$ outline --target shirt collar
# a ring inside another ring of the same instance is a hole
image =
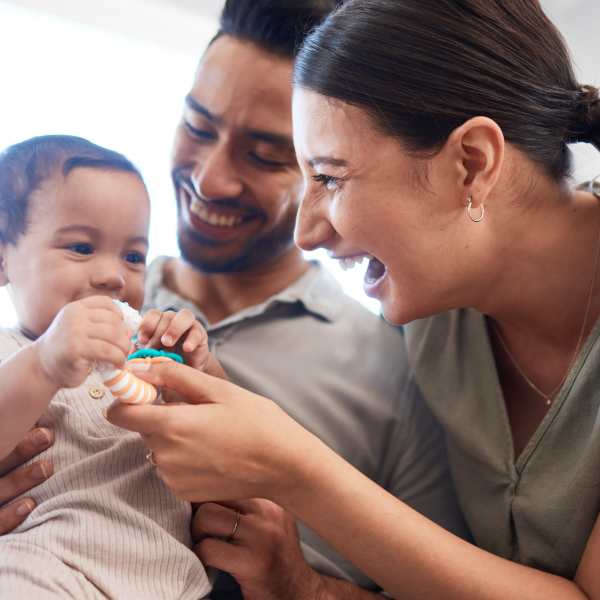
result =
[[[341,308],[340,304],[337,300],[342,292],[338,283],[328,271],[318,262],[311,261],[309,270],[297,280],[285,289],[271,297],[261,304],[249,307],[229,317],[218,323],[213,324],[207,329],[215,329],[235,323],[247,318],[255,317],[265,313],[274,307],[281,304],[300,305],[308,312],[333,323],[338,318]],[[148,271],[147,292],[148,305],[144,308],[157,308],[161,311],[188,308],[204,322],[207,320],[194,304],[162,286],[162,275],[164,266],[169,257],[163,256],[156,259],[150,266]]]

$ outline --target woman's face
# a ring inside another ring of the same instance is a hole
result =
[[[391,323],[403,323],[459,305],[469,268],[467,257],[471,233],[465,209],[467,200],[459,197],[458,179],[448,160],[439,154],[429,160],[416,158],[405,151],[398,140],[379,133],[366,113],[360,109],[298,88],[293,96],[294,144],[305,181],[305,188],[296,229],[296,242],[303,249],[327,248],[335,258],[371,256],[364,284],[366,293],[381,300],[385,316]]]

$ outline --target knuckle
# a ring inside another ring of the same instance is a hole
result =
[[[18,491],[18,480],[26,476],[22,470],[18,470],[4,476],[0,480],[0,504],[14,498]]]

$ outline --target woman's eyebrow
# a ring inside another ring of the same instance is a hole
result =
[[[313,168],[324,165],[328,166],[339,167],[346,167],[348,164],[347,160],[330,157],[324,156],[316,157],[308,160],[308,164]]]

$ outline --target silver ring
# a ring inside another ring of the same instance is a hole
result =
[[[150,450],[146,455],[145,457],[148,462],[154,467],[158,466],[154,459],[154,455],[152,450]]]
[[[233,526],[231,534],[227,537],[225,541],[229,543],[234,541],[235,536],[238,531],[241,519],[241,514],[239,510],[236,510],[235,516],[235,520]]]

